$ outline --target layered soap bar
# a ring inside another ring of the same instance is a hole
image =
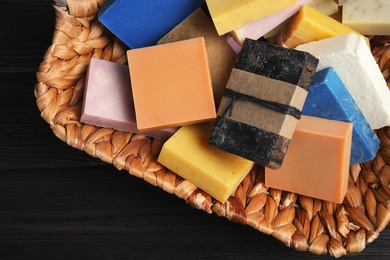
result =
[[[137,48],[155,45],[161,38],[182,21],[195,10],[204,4],[204,0],[156,0],[152,1],[136,0],[129,1],[121,0],[107,0],[98,11],[98,20],[120,39],[130,48]]]
[[[250,23],[270,15],[294,5],[297,0],[273,0],[275,1],[261,0],[206,0],[207,5],[211,16],[215,26],[219,35],[222,35]]]
[[[370,125],[374,129],[378,129],[382,127],[390,125],[390,93],[385,80],[369,48],[367,48],[364,38],[355,34],[348,34],[298,46],[296,50],[306,51],[314,55],[319,58],[318,71],[329,67],[333,67],[339,76]]]
[[[140,133],[137,127],[132,93],[128,66],[108,61],[92,58],[88,67],[85,84],[84,96],[80,121],[84,123],[133,133]],[[142,133],[149,136],[167,139],[177,131],[177,128],[168,128]]]
[[[314,0],[313,2],[309,4],[310,6],[319,11],[329,16],[338,12],[339,10],[338,6],[335,2],[334,0]]]
[[[278,41],[278,44],[285,47],[292,48],[305,43],[333,37],[350,33],[355,33],[360,36],[361,34],[347,26],[324,14],[310,6],[307,5],[302,7],[298,13],[294,16],[289,25],[284,28],[280,33]],[[369,47],[369,42],[368,38],[365,38],[367,44]]]
[[[268,187],[296,193],[306,196],[336,203],[341,203],[345,196],[348,187],[349,167],[352,133],[352,124],[350,123],[307,116],[303,116],[298,123],[292,139],[282,167],[277,170],[265,168],[265,185]]]
[[[134,102],[137,120],[137,126],[140,131],[146,131],[170,127],[186,125],[215,120],[216,114],[205,44],[203,36],[192,39],[169,43],[143,48],[128,50],[127,54],[131,79]]]
[[[253,22],[243,26],[230,32],[230,34],[235,40],[235,41],[241,45],[243,45],[245,38],[256,40],[260,38],[282,23],[293,15],[298,12],[303,5],[311,3],[314,0],[297,0],[295,4],[292,6]]]
[[[220,149],[237,155],[253,161],[259,164],[276,169],[281,165],[289,143],[302,109],[318,60],[314,57],[307,53],[279,47],[263,42],[246,39],[235,68],[230,77],[217,113],[217,118],[208,142]]]
[[[363,0],[355,0],[350,2],[343,5],[342,12],[342,23],[365,35],[390,35],[390,0],[373,0],[369,1]]]
[[[213,197],[223,203],[227,200],[255,164],[248,160],[220,150],[208,144],[207,140],[210,134],[212,127],[212,123],[202,123],[194,125],[182,127],[164,144],[158,158],[158,162],[206,192]]]
[[[237,59],[237,55],[233,49],[229,45],[226,41],[223,36],[219,36],[216,31],[213,23],[201,8],[199,8],[160,40],[158,43],[162,44],[199,37],[204,37],[205,41],[207,54],[213,89],[214,100],[216,107],[218,107],[221,99],[231,71],[235,64]]]
[[[350,163],[351,165],[367,161],[373,159],[376,155],[380,143],[379,139],[371,128],[364,116],[341,80],[333,68],[332,67],[319,71],[315,75],[303,108],[302,113],[306,115],[352,123],[353,128],[351,154]]]

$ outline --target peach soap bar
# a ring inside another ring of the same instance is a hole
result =
[[[89,65],[86,78],[83,103],[80,121],[84,123],[134,133],[140,133],[137,128],[136,124],[136,120],[128,66],[108,61],[92,58]],[[168,139],[173,133],[177,131],[177,128],[168,128],[148,132],[143,134],[164,139]]]
[[[192,39],[142,48],[129,50],[127,52],[134,102],[137,120],[137,126],[140,131],[146,131],[170,127],[180,126],[215,120],[216,116],[216,111],[213,96],[210,73],[207,58],[205,43],[203,37],[197,37]]]
[[[361,36],[362,35],[349,27],[326,15],[310,6],[304,5],[300,10],[292,19],[290,23],[280,32],[278,44],[284,47],[293,48],[299,45],[310,42],[346,34],[353,33]],[[368,46],[370,46],[369,40],[365,37]]]
[[[245,25],[270,15],[294,5],[297,0],[275,0],[271,1],[267,0],[206,0],[207,6],[219,36],[239,28]]]
[[[181,128],[169,139],[164,144],[158,158],[158,162],[204,191],[222,203],[225,202],[253,167],[255,163],[240,157],[218,149],[208,144],[207,141],[212,128],[212,123],[202,123],[189,126],[185,126]]]
[[[350,27],[363,34],[368,35],[390,35],[390,0],[355,0],[350,2],[343,5],[342,12],[342,23]]]
[[[234,66],[237,59],[237,55],[224,38],[223,36],[219,36],[217,33],[213,23],[203,10],[199,8],[178,25],[158,42],[158,44],[162,44],[199,37],[204,37],[205,41],[207,54],[211,77],[215,104],[218,107],[220,101],[231,71]]]
[[[319,199],[336,203],[341,203],[345,196],[348,187],[349,167],[352,133],[352,125],[351,123],[306,116],[302,116],[301,120],[299,121],[289,146],[289,150],[285,157],[282,167],[277,170],[265,169],[265,184],[267,187],[279,189]]]

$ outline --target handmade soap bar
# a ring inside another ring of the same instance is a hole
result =
[[[341,80],[333,68],[332,67],[319,71],[315,75],[303,108],[301,114],[352,123],[353,125],[352,143],[350,164],[352,165],[373,159],[376,155],[380,143],[379,139],[371,128],[364,116]]]
[[[361,33],[365,35],[390,35],[390,0],[355,0],[350,2],[343,5],[342,12],[342,23]]]
[[[222,36],[218,35],[212,22],[201,8],[199,8],[160,40],[158,43],[160,44],[200,37],[204,37],[205,41],[208,60],[212,83],[214,100],[216,107],[218,107],[224,90],[228,80],[231,71],[235,64],[237,59],[237,55]]]
[[[136,125],[136,120],[128,66],[108,61],[92,58],[89,65],[86,77],[83,103],[80,121],[84,123],[134,133],[140,133]],[[147,132],[143,134],[164,139],[168,139],[173,133],[177,131],[177,128],[168,128]]]
[[[314,0],[313,2],[309,4],[310,6],[319,11],[323,13],[328,16],[337,13],[339,10],[338,5],[333,1],[335,0]]]
[[[306,51],[318,57],[320,61],[318,67],[318,71],[329,67],[333,67],[339,76],[370,125],[374,129],[378,129],[384,126],[390,125],[390,93],[385,80],[370,50],[365,43],[363,38],[354,34],[348,34],[327,39],[298,46],[296,50]]]
[[[152,1],[138,0],[126,1],[128,0],[107,0],[98,11],[98,20],[120,39],[130,48],[137,48],[154,45],[160,39],[189,15],[198,8],[204,4],[204,0],[156,0]]]
[[[137,49],[127,51],[137,122],[137,126],[140,131],[145,131],[175,126],[179,126],[208,121],[215,119],[216,115],[204,38],[202,37],[192,39]]]
[[[282,164],[290,140],[293,133],[307,94],[307,90],[314,74],[318,60],[311,55],[307,53],[279,47],[263,42],[246,39],[235,68],[230,77],[217,113],[217,118],[208,142],[220,149],[243,157],[262,165],[276,169]]]
[[[294,5],[297,0],[273,0],[272,2],[268,0],[206,0],[207,5],[211,16],[219,35],[222,35],[245,25],[260,19]]]
[[[260,38],[286,20],[299,11],[302,5],[308,4],[314,0],[297,0],[296,3],[292,6],[253,22],[243,26],[230,32],[230,34],[241,46],[244,42],[245,38],[249,38],[255,40]]]
[[[351,33],[355,33],[360,36],[361,34],[348,27],[324,14],[310,6],[307,5],[302,7],[298,13],[294,16],[289,25],[284,28],[280,33],[278,43],[279,45],[290,48],[293,48],[301,44],[346,34]],[[369,47],[369,42],[368,38],[365,39]]]
[[[303,116],[298,123],[292,139],[282,167],[277,170],[265,169],[265,186],[291,192],[336,203],[342,203],[347,190],[348,184],[350,153],[351,149],[352,124],[350,123],[307,116]]]
[[[158,158],[158,162],[192,183],[199,188],[203,190],[216,199],[223,203],[227,200],[255,164],[248,160],[220,150],[208,144],[207,141],[212,127],[212,123],[202,123],[180,128],[163,146]]]

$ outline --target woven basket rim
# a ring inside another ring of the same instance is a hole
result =
[[[215,200],[209,195],[164,167],[157,162],[157,156],[163,144],[162,140],[141,135],[123,132],[84,124],[79,121],[86,69],[92,57],[126,64],[125,46],[101,25],[97,20],[97,10],[106,0],[52,0],[56,18],[52,44],[48,48],[37,73],[37,82],[34,93],[41,116],[50,126],[54,134],[69,145],[111,164],[119,170],[123,169],[131,174],[184,200],[191,206],[197,209],[226,218],[230,221],[248,225],[265,234],[271,235],[287,246],[299,251],[309,251],[315,254],[327,254],[337,257],[362,251],[367,244],[375,240],[390,221],[390,136],[390,127],[385,127],[376,131],[382,145],[377,156],[371,161],[351,166],[348,191],[343,204],[336,204],[292,193],[266,187],[264,183],[264,171],[262,167],[255,166],[224,205]],[[390,87],[390,36],[371,36],[373,54]]]

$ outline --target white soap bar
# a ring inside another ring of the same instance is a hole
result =
[[[297,0],[295,5],[292,6],[273,14],[246,25],[230,32],[230,35],[234,38],[236,42],[242,45],[246,37],[247,38],[255,40],[258,39],[273,29],[286,20],[299,11],[302,6],[310,3],[314,0]]]
[[[390,0],[354,0],[343,5],[342,14],[342,23],[359,32],[365,35],[390,35]]]
[[[390,125],[390,92],[386,82],[374,58],[363,37],[355,34],[344,35],[304,44],[296,47],[297,50],[306,51],[319,58],[318,71],[329,67],[333,67],[337,73],[366,118],[372,128],[377,129]]]
[[[335,0],[314,0],[313,2],[309,4],[310,6],[323,13],[327,15],[331,15],[336,13],[339,11],[339,7],[338,6],[334,1]]]

